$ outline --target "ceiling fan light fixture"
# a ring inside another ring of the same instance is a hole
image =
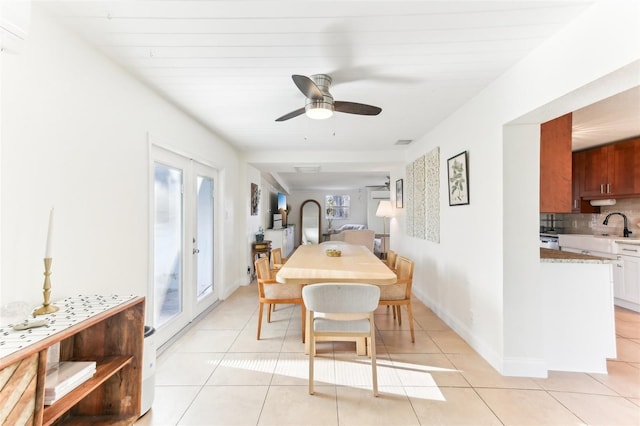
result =
[[[330,118],[333,114],[333,105],[323,100],[316,101],[311,99],[305,106],[305,112],[306,116],[312,119],[319,120]]]

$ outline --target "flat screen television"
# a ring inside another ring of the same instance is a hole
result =
[[[279,211],[282,209],[286,210],[287,207],[286,194],[282,193],[278,193],[277,204],[277,210]]]

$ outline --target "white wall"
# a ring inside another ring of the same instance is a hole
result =
[[[470,206],[448,207],[446,167],[441,167],[441,243],[437,244],[404,236],[404,213],[401,209],[392,223],[392,248],[416,260],[414,287],[415,295],[428,304],[500,372],[515,375],[545,375],[543,354],[535,345],[541,338],[534,324],[540,320],[537,243],[538,223],[538,170],[535,166],[539,153],[536,140],[530,131],[517,143],[534,145],[518,149],[505,145],[516,142],[508,138],[520,132],[512,129],[503,134],[503,127],[520,117],[527,116],[520,124],[537,124],[639,84],[640,32],[640,3],[632,1],[620,2],[599,1],[571,24],[510,70],[430,132],[409,147],[406,161],[410,162],[435,147],[440,146],[441,164],[446,164],[446,159],[465,150],[469,150]],[[398,169],[391,175],[391,181],[404,177],[404,170]],[[514,324],[528,324],[523,330]]]
[[[225,258],[218,276],[223,298],[246,279],[245,257],[248,249],[241,236],[247,227],[244,217],[246,193],[244,171],[236,152],[232,147],[77,39],[41,13],[34,4],[29,36],[19,54],[2,53],[2,64],[0,202],[2,256],[0,260],[2,304],[20,300],[36,306],[42,301],[43,259],[49,209],[55,207],[52,283],[54,299],[82,293],[120,293],[146,295],[149,281],[150,210],[148,197],[150,186],[149,143],[159,143],[219,169],[221,185],[217,196],[223,208],[218,222],[221,254]]]

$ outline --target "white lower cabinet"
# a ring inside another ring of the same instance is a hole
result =
[[[620,275],[615,282],[616,286],[614,293],[616,300],[616,304],[623,307],[637,311],[640,311],[640,248],[638,245],[624,244],[618,244],[618,259],[623,265]]]
[[[282,248],[282,257],[289,257],[292,253],[294,249],[294,226],[290,226],[280,229],[266,229],[264,239],[272,241],[271,245],[271,249],[278,248]]]

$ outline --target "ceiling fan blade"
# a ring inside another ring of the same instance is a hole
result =
[[[302,93],[308,98],[314,100],[323,100],[323,93],[313,81],[309,77],[301,75],[292,75],[292,78],[295,84]]]
[[[301,108],[286,114],[280,117],[275,120],[277,122],[285,121],[298,116],[305,113],[305,108],[303,107]]]
[[[334,101],[334,110],[340,112],[353,114],[364,115],[378,115],[382,111],[381,108],[375,106],[358,103],[350,102],[338,101]]]

